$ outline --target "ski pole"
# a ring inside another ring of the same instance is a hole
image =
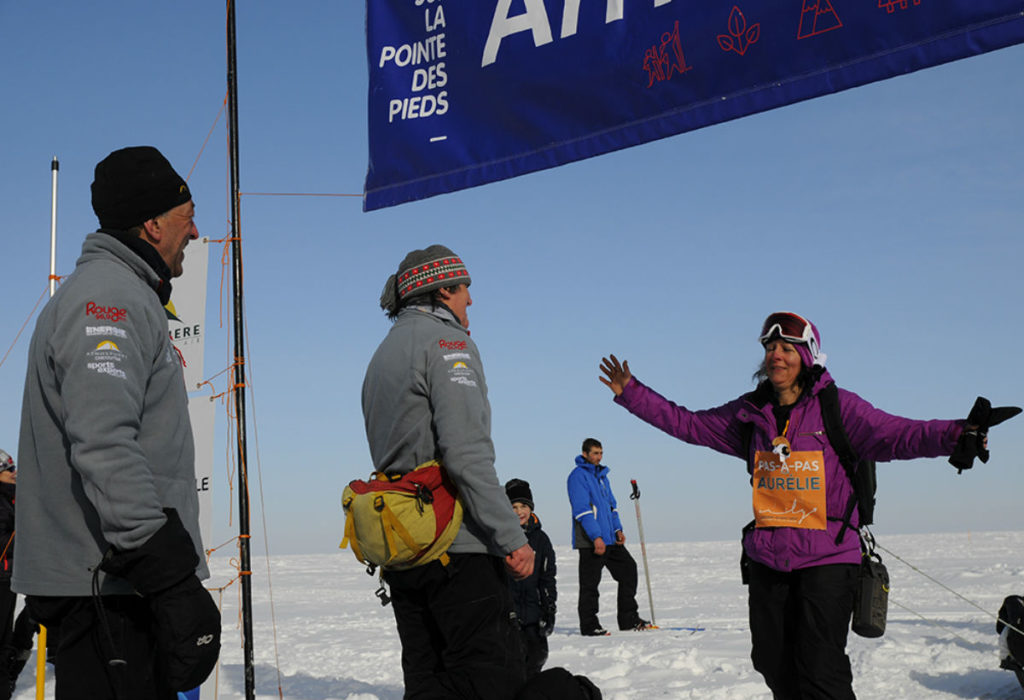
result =
[[[635,505],[642,556],[647,589],[651,614],[651,623],[655,624],[655,617],[652,592],[650,578],[642,521],[640,506],[639,502],[640,494],[636,480],[631,480],[632,492],[629,498],[634,501]]]

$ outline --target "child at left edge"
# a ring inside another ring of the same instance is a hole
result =
[[[557,594],[556,585],[556,558],[550,539],[542,529],[539,519],[533,511],[534,504],[529,482],[519,479],[512,479],[505,484],[506,493],[535,554],[534,572],[524,580],[508,579],[515,612],[519,623],[521,636],[526,658],[527,678],[540,673],[548,657],[548,637],[552,632],[555,619]]]

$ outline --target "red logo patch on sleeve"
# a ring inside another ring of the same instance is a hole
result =
[[[101,306],[89,300],[86,305],[86,316],[92,316],[98,320],[104,320],[114,322],[119,322],[126,319],[127,315],[126,309],[115,307],[117,306]]]

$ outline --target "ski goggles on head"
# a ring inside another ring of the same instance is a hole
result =
[[[800,315],[790,312],[777,312],[770,315],[764,322],[759,340],[763,345],[773,338],[778,337],[787,342],[806,345],[814,364],[824,366],[826,356],[821,352],[811,323]]]
[[[777,312],[770,315],[764,322],[759,340],[763,344],[776,335],[788,342],[795,343],[807,343],[815,340],[811,323],[797,314],[789,312]]]

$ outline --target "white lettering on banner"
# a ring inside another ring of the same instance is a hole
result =
[[[497,4],[484,50],[481,67],[495,63],[501,40],[508,36],[525,31],[531,31],[535,46],[541,46],[553,41],[551,30],[543,0],[525,0],[526,13],[509,18],[508,13],[511,8],[512,0],[500,0]]]
[[[381,51],[379,68],[383,68],[388,62],[392,62],[399,67],[428,63],[447,56],[444,33],[429,37],[424,41],[398,46],[384,46]]]
[[[388,123],[443,115],[449,111],[449,92],[443,88],[449,83],[445,60],[447,53],[446,34],[446,17],[443,6],[443,0],[415,0],[414,7],[423,7],[425,38],[396,46],[390,44],[381,48],[378,68],[413,68],[411,75],[410,92],[419,94],[407,96],[389,96],[388,101]]]
[[[580,0],[565,0],[563,11],[562,26],[560,34],[560,38],[565,38],[576,34],[579,14]],[[623,0],[607,0],[605,23],[623,19]]]
[[[445,27],[445,19],[442,5],[438,6],[435,11],[432,19],[429,8],[424,10],[425,18],[425,25],[428,32],[433,31],[438,27]]]
[[[426,88],[432,89],[442,87],[447,84],[447,75],[445,71],[445,63],[441,62],[436,65],[430,67],[426,69],[416,69],[413,75],[412,92],[418,92]]]
[[[441,115],[448,111],[447,91],[441,91],[436,97],[430,94],[408,98],[396,99],[391,100],[389,107],[389,123],[394,121],[395,117],[399,115],[402,120],[426,117],[436,114]]]
[[[193,339],[197,339],[200,335],[200,325],[196,324],[197,325],[179,327],[168,331],[170,339],[173,341],[177,341]]]
[[[539,47],[553,41],[545,0],[525,0],[525,13],[509,17],[513,0],[498,0],[483,53],[481,67],[495,63],[501,42],[504,38],[521,32],[531,31],[535,47]],[[563,39],[577,34],[581,0],[563,0],[562,22],[559,36]],[[625,0],[606,0],[605,24],[624,19]],[[672,0],[653,0],[653,8],[669,4]]]

